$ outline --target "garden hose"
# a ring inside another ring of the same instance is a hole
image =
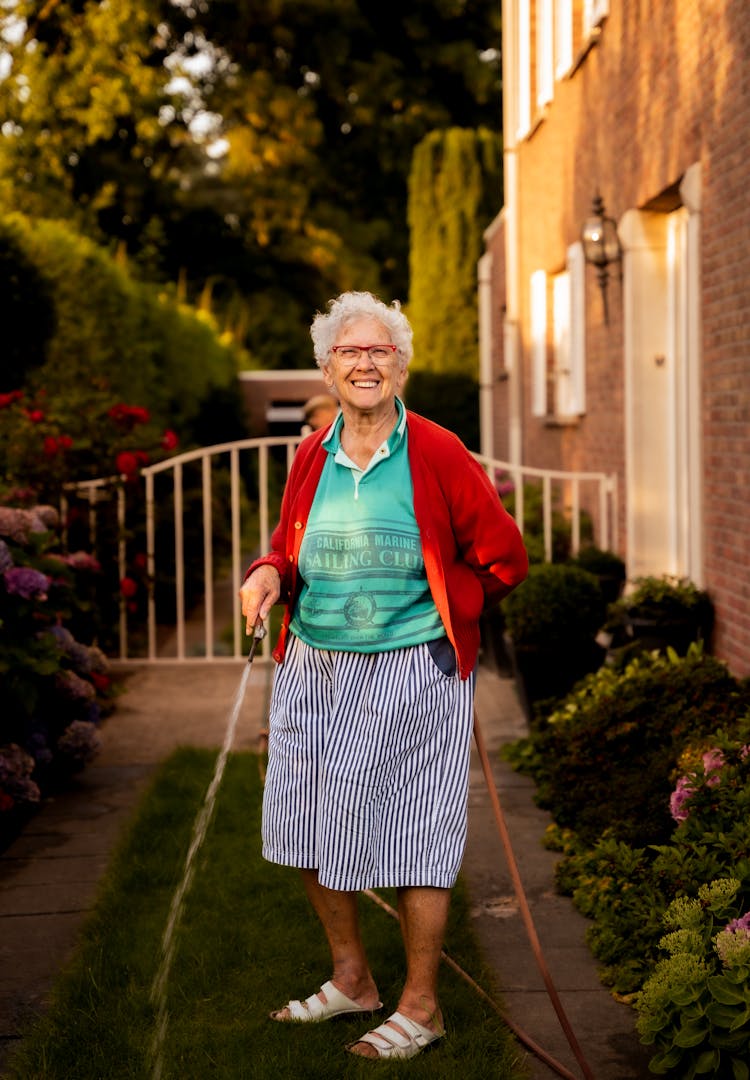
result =
[[[582,1051],[559,997],[546,964],[521,879],[491,768],[484,740],[475,709],[474,716],[474,735],[487,787],[505,854],[508,867],[526,931],[548,994],[569,1044],[586,1080],[594,1080],[594,1075]],[[558,1062],[553,1063],[547,1058],[546,1063],[551,1065],[561,1076],[571,1076]]]

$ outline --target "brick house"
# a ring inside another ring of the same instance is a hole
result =
[[[664,573],[689,578],[710,593],[717,614],[714,648],[737,675],[750,675],[750,248],[750,8],[745,0],[503,0],[504,144],[504,208],[487,231],[479,272],[481,350],[491,375],[491,408],[483,408],[483,453],[540,468],[604,470],[617,476],[619,529],[615,547],[626,560],[629,577]],[[615,231],[604,275],[586,260],[581,233],[598,195]]]

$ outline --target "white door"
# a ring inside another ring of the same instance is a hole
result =
[[[698,394],[699,380],[696,376],[700,347],[690,309],[692,242],[688,210],[681,208],[671,213],[629,212],[623,220],[621,231],[626,252],[624,270],[627,554],[628,577],[668,574],[700,581],[700,506],[695,502],[700,488],[699,463]]]

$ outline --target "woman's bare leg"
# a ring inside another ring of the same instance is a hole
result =
[[[306,893],[325,931],[332,958],[332,975],[331,980],[340,991],[366,1009],[375,1008],[379,1003],[377,988],[369,967],[361,937],[359,925],[357,893],[327,889],[319,884],[317,871],[302,869],[301,873]],[[285,1007],[274,1014],[277,1019],[288,1019],[288,1011]],[[321,992],[318,996],[325,1002],[325,994]]]
[[[443,1033],[443,1024],[437,993],[438,972],[447,923],[450,901],[450,890],[427,887],[405,887],[398,890],[399,915],[407,962],[407,975],[398,1006],[398,1012],[437,1033]],[[369,1057],[377,1057],[377,1050],[368,1043],[356,1043],[350,1049],[354,1053]]]

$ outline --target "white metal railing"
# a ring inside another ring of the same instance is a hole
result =
[[[253,438],[192,450],[141,469],[142,486],[126,485],[123,477],[110,477],[68,485],[61,506],[63,523],[73,498],[83,500],[87,508],[89,541],[95,550],[98,542],[98,514],[103,504],[114,502],[117,529],[116,560],[119,581],[125,579],[128,566],[128,544],[132,542],[132,523],[128,521],[128,502],[143,501],[139,513],[145,518],[146,576],[148,593],[146,639],[142,655],[132,655],[130,618],[125,596],[120,595],[118,627],[120,662],[178,661],[235,662],[245,657],[247,644],[237,590],[250,556],[269,549],[271,525],[271,455],[275,452],[278,469],[287,474],[301,436]],[[507,477],[513,486],[514,516],[523,533],[526,514],[525,495],[528,484],[540,486],[544,559],[553,559],[553,515],[555,508],[562,512],[570,530],[570,551],[575,554],[581,545],[583,514],[592,523],[594,543],[607,550],[618,535],[616,476],[600,472],[567,472],[514,464],[474,454],[495,484]],[[202,554],[201,611],[188,611],[189,590],[186,575],[186,541],[195,531],[186,534],[186,473],[189,469],[193,486],[199,480]],[[171,551],[174,561],[174,625],[168,641],[164,640],[165,625],[157,609],[157,586],[166,558],[158,543],[165,544],[164,531],[157,537],[157,516],[172,499]],[[258,499],[253,511],[258,519],[243,555],[243,477],[254,476]],[[222,536],[229,539],[229,559],[217,567],[215,543],[219,518]],[[228,470],[228,495],[217,492],[214,479],[219,465]],[[231,649],[217,651],[217,624],[220,632],[231,632]],[[225,577],[222,596],[217,595],[217,570]],[[267,636],[262,645],[262,657],[269,659],[271,644]],[[188,643],[188,629],[198,639]],[[156,491],[162,477],[168,484]]]
[[[561,508],[569,520],[571,534],[570,547],[572,554],[577,554],[581,545],[581,526],[584,509],[593,506],[595,510],[592,520],[596,545],[607,550],[617,539],[617,476],[601,472],[573,472],[546,469],[498,461],[479,454],[474,454],[495,484],[504,474],[512,480],[514,495],[514,517],[521,532],[525,532],[525,490],[529,482],[542,481],[542,519],[545,561],[553,561],[553,511],[555,503],[553,485],[557,486]],[[582,502],[582,489],[594,494]]]

